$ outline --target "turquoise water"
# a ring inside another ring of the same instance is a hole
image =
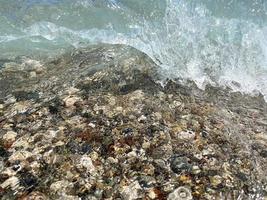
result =
[[[55,54],[63,52],[67,49],[103,42],[110,43],[119,43],[131,45],[151,56],[160,66],[161,75],[165,78],[175,78],[180,77],[192,79],[202,88],[208,83],[229,86],[236,90],[252,93],[258,91],[267,96],[267,0],[135,0],[79,0],[75,1],[69,0],[0,0],[0,59],[30,54]]]

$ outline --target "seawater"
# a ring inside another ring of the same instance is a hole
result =
[[[234,90],[254,94],[260,92],[267,98],[267,0],[261,0],[125,0],[0,0],[0,59],[32,54],[51,55],[61,53],[72,48],[84,47],[95,43],[118,43],[130,45],[146,53],[158,63],[163,78],[180,78],[194,80],[199,87],[203,88],[209,83],[214,85],[229,86]]]

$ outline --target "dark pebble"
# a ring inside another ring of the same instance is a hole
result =
[[[176,157],[171,160],[171,164],[170,166],[173,172],[177,173],[178,174],[185,171],[188,172],[190,172],[192,168],[192,165],[188,163],[187,158],[185,157]]]
[[[263,150],[260,152],[260,156],[265,157],[263,158],[267,158],[267,150]]]
[[[203,138],[207,138],[208,136],[208,132],[204,131],[203,130],[200,134]]]
[[[17,174],[20,174],[20,184],[29,190],[31,188],[35,187],[38,183],[37,178],[35,176],[28,172],[24,170],[21,171]]]
[[[15,165],[11,168],[15,171],[18,171],[16,170],[20,169],[20,165]]]
[[[78,143],[76,141],[70,140],[72,141],[69,141],[66,145],[67,150],[74,154],[79,152],[80,151],[80,147]]]
[[[92,152],[92,148],[91,145],[90,145],[86,143],[82,144],[82,145],[80,149],[80,151],[82,154],[91,153]]]
[[[137,89],[138,89],[136,85],[132,84],[130,84],[122,86],[119,90],[120,94],[124,95],[129,93]]]
[[[82,116],[83,118],[92,119],[93,118],[92,114],[91,114],[87,112],[83,113]]]
[[[219,174],[220,173],[216,170],[208,170],[207,173],[208,176],[215,176]]]
[[[150,188],[154,186],[154,185],[151,180],[151,177],[147,176],[141,176],[137,178],[137,179],[139,183],[142,188]]]
[[[133,129],[131,128],[126,128],[122,130],[123,134],[126,136],[131,135],[131,134],[133,131]]]
[[[1,145],[0,148],[0,157],[4,157],[4,158],[8,157],[8,153]]]
[[[60,111],[59,110],[56,106],[52,105],[51,104],[48,108],[50,113],[52,114],[56,114]]]
[[[35,100],[39,99],[39,94],[37,92],[29,91],[31,92],[23,91],[16,91],[18,92],[14,92],[14,95],[17,100],[18,101],[32,100],[31,99]]]
[[[153,137],[156,132],[160,131],[160,128],[154,125],[152,125],[147,128],[147,132],[148,136]]]
[[[2,183],[10,177],[6,174],[0,174],[0,182]]]
[[[63,103],[59,98],[56,98],[52,100],[48,106],[49,112],[52,114],[57,114],[60,110],[61,108],[64,104]]]
[[[247,175],[241,172],[239,172],[236,174],[237,178],[238,178],[242,181],[244,182],[248,181]]]

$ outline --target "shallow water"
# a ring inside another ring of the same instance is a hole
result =
[[[163,78],[186,78],[193,79],[202,88],[207,83],[229,86],[233,89],[251,93],[262,92],[266,97],[267,91],[267,1],[261,0],[168,0],[150,0],[146,1],[126,0],[80,0],[76,1],[66,0],[0,0],[0,57],[4,59],[21,55],[35,54],[40,55],[51,55],[63,52],[67,49],[79,47],[102,42],[109,43],[119,43],[131,45],[146,53],[159,64]]]

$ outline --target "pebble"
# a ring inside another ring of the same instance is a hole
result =
[[[182,187],[184,186],[180,187],[176,189],[171,193],[169,194],[167,199],[170,200],[191,200],[193,199],[191,190],[186,187]]]
[[[193,166],[192,169],[192,173],[195,174],[199,174],[201,171],[199,167],[197,166]]]
[[[48,199],[45,194],[42,193],[37,191],[33,191],[35,192],[32,192],[28,195],[27,196],[22,198],[21,200],[48,200]]]
[[[4,171],[4,163],[1,159],[0,161],[0,173],[3,169]]]
[[[79,92],[80,90],[79,89],[74,87],[71,87],[67,89],[67,93],[70,95],[73,95]]]
[[[183,131],[179,133],[178,133],[177,137],[182,140],[193,140],[195,137],[195,133],[191,131]]]
[[[93,123],[89,123],[88,125],[93,128],[95,128],[97,126]]]
[[[81,100],[79,97],[75,96],[69,96],[63,99],[63,100],[65,104],[66,107],[70,107],[74,106],[75,103]]]
[[[30,104],[26,102],[18,102],[14,104],[13,107],[13,113],[19,114],[19,113],[23,114],[24,113],[30,108]]]
[[[171,167],[172,171],[178,174],[184,171],[191,171],[192,166],[190,165],[192,164],[189,164],[186,157],[176,157],[172,159],[170,167]]]
[[[25,136],[23,137],[18,138],[15,142],[14,140],[14,143],[12,145],[13,148],[20,147],[28,148],[29,146],[29,141],[28,143],[29,137]]]
[[[147,119],[147,117],[143,115],[142,115],[138,118],[138,122],[141,122],[142,123],[146,121]]]
[[[108,157],[107,159],[110,163],[114,164],[118,163],[118,159],[112,157]]]
[[[260,156],[265,157],[263,158],[267,158],[267,150],[263,150],[260,152]]]
[[[157,193],[156,193],[154,188],[153,188],[149,190],[147,194],[147,196],[151,199],[156,199],[158,197]]]
[[[10,97],[6,99],[4,103],[7,104],[12,104],[16,102],[16,98],[14,96],[10,96]]]
[[[172,109],[174,109],[181,106],[183,104],[179,101],[174,100],[175,101],[171,102],[173,103],[168,106]]]
[[[139,101],[144,99],[145,95],[143,91],[141,90],[137,90],[133,92],[132,92],[130,97],[129,100],[132,101],[138,101],[139,99]]]
[[[203,157],[204,156],[213,155],[214,153],[211,149],[207,148],[209,149],[204,149],[202,152]]]
[[[22,151],[17,151],[12,154],[9,158],[9,160],[8,158],[9,162],[13,163],[17,161],[23,161],[32,156],[33,156],[33,153],[29,152],[30,151],[20,150]]]
[[[17,133],[12,131],[8,131],[4,136],[3,134],[3,140],[6,142],[11,142],[11,143],[15,141],[16,139]]]
[[[122,190],[121,194],[124,200],[135,200],[139,198],[139,194],[138,193],[141,189],[141,187],[138,182],[139,181],[136,181],[132,183],[128,186],[124,186],[123,191]]]
[[[216,187],[220,184],[222,183],[223,179],[221,176],[217,175],[215,176],[210,177],[210,181],[212,186]]]
[[[81,158],[80,162],[81,166],[85,167],[89,173],[94,174],[96,173],[96,170],[90,157],[86,155],[83,155]]]
[[[67,188],[70,184],[68,181],[64,180],[60,180],[60,181],[55,182],[50,185],[50,189],[55,192],[58,193],[58,192],[63,193],[65,192]]]
[[[1,188],[6,188],[11,187],[12,190],[16,190],[19,186],[19,179],[15,176],[13,176],[9,178],[1,184]]]
[[[28,189],[36,186],[38,181],[37,178],[30,173],[25,171],[25,170],[18,172],[21,174],[20,181],[20,185],[23,186]]]
[[[31,71],[30,73],[30,77],[33,78],[35,78],[37,75],[35,71]]]

